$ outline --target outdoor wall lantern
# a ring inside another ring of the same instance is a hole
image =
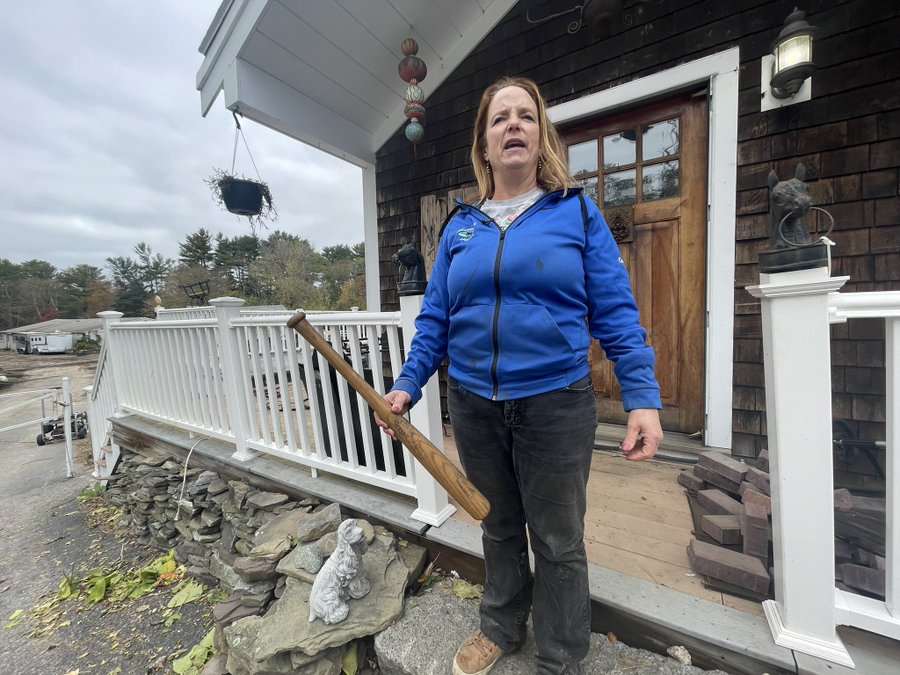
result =
[[[815,68],[813,60],[813,39],[818,29],[806,21],[804,12],[795,7],[786,19],[784,25],[772,46],[772,54],[763,57],[761,68],[761,112],[809,100],[811,99],[811,75]]]

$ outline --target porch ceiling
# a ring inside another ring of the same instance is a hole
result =
[[[405,121],[402,108],[405,84],[397,74],[402,39],[412,36],[419,43],[419,55],[429,70],[423,85],[427,97],[517,2],[508,0],[223,0],[199,48],[205,59],[197,75],[202,114],[206,115],[222,90],[226,107],[283,133],[359,165],[374,165],[375,153]]]

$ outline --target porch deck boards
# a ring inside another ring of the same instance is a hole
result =
[[[661,585],[695,597],[743,611],[756,616],[763,616],[762,606],[757,602],[705,588],[701,578],[692,572],[687,555],[687,546],[694,532],[688,501],[683,489],[677,482],[677,474],[690,468],[684,465],[660,461],[630,462],[614,453],[597,450],[594,454],[588,486],[588,504],[585,525],[585,545],[589,562],[639,579]],[[452,436],[444,436],[445,455],[459,466],[458,456]],[[477,522],[459,508],[452,518],[477,526]]]

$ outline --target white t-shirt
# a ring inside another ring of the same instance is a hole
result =
[[[501,230],[505,231],[514,220],[545,194],[545,190],[539,186],[523,194],[507,200],[486,200],[480,208],[497,223]]]

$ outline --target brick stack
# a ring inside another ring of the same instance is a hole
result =
[[[705,513],[700,518],[700,530],[716,543],[692,539],[688,547],[688,556],[694,571],[707,577],[719,588],[757,597],[767,596],[770,584],[770,556],[769,552],[771,503],[769,493],[768,457],[766,450],[761,453],[755,468],[721,452],[710,451],[701,454],[697,465],[690,471],[683,471],[677,481],[688,490]]]
[[[884,600],[886,581],[886,501],[884,497],[869,497],[854,495],[845,489],[834,490],[835,516],[835,528],[836,586]]]

